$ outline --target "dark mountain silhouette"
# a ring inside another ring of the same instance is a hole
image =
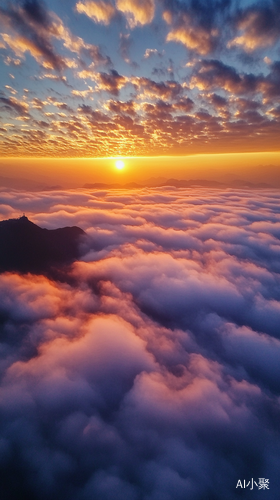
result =
[[[0,176],[0,187],[12,189],[23,190],[38,191],[43,189],[46,187],[46,183],[38,182],[31,180],[23,178],[12,178]]]
[[[217,181],[211,180],[198,179],[194,180],[180,180],[176,179],[172,178],[174,179],[169,179],[161,186],[170,186],[179,188],[192,187],[211,187],[218,188],[226,186],[224,184]]]
[[[122,185],[117,183],[110,184],[106,183],[87,183],[83,185],[83,188],[90,189],[103,189],[118,188],[122,188]]]
[[[9,189],[14,189],[23,191],[26,190],[35,192],[42,191],[59,190],[64,188],[60,185],[50,185],[38,181],[38,182],[23,178],[12,178],[0,176],[0,188]]]
[[[196,179],[186,180],[170,178],[171,179],[157,178],[152,178],[141,183],[131,182],[123,185],[119,184],[94,183],[92,184],[84,184],[83,188],[94,189],[120,189],[140,189],[144,187],[167,187],[167,186],[179,188],[194,188],[198,187],[219,188],[239,188],[250,189],[271,188],[272,186],[266,183],[252,183],[248,181],[239,179],[228,182],[221,182],[213,180],[201,179]]]
[[[80,256],[80,246],[81,238],[87,234],[78,227],[66,227],[53,230],[44,229],[31,222],[27,217],[23,216],[18,219],[13,219],[5,220],[0,222],[0,272],[16,270],[22,272],[47,273],[56,268],[58,269],[72,262]]]

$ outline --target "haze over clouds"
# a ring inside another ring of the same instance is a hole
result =
[[[43,275],[0,274],[1,341],[0,456],[2,498],[12,500],[124,500],[234,500],[238,497],[276,499],[280,485],[279,473],[280,313],[280,213],[279,190],[248,191],[244,190],[178,189],[166,187],[137,190],[73,190],[35,193],[1,190],[1,219],[21,216],[23,211],[36,224],[48,228],[78,225],[90,235],[83,245],[83,257],[71,266],[65,281],[51,281]],[[269,478],[271,489],[259,494],[257,489],[235,489],[238,479],[249,479]]]

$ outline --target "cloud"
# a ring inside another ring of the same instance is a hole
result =
[[[182,2],[175,0],[170,1],[162,0],[163,11],[162,16],[164,20],[169,26],[166,40],[182,43],[190,51],[203,55],[214,53],[217,48],[223,44],[223,38],[228,35],[223,33],[223,26],[229,23],[235,9],[234,1],[228,0],[221,1],[217,0],[202,0],[198,2],[194,2],[190,0],[186,0]]]
[[[164,51],[162,52],[161,52],[156,49],[151,49],[147,48],[145,52],[143,57],[145,58],[143,59],[147,59],[153,56],[157,56],[162,57]]]
[[[20,141],[11,141],[11,129],[3,130],[3,154],[10,156],[25,154],[26,147],[30,154],[43,155],[43,147],[51,154],[54,140],[57,156],[96,155],[119,154],[120,142],[122,146],[122,154],[133,154],[148,155],[151,148],[155,154],[172,153],[177,154],[196,153],[198,146],[201,152],[209,153],[215,151],[216,140],[225,152],[242,144],[247,136],[247,146],[253,150],[261,148],[277,148],[278,142],[279,117],[274,102],[279,93],[279,68],[275,63],[270,66],[270,72],[267,76],[239,73],[232,67],[215,60],[201,60],[194,65],[190,79],[190,88],[185,82],[181,84],[174,80],[157,80],[141,77],[128,77],[113,70],[99,73],[93,65],[81,71],[77,71],[76,76],[85,81],[76,88],[71,87],[72,103],[66,95],[55,95],[53,102],[59,102],[60,106],[55,106],[65,115],[57,114],[51,100],[45,101],[44,108],[29,93],[23,98],[17,94],[17,101],[36,110],[32,127],[23,129],[17,124],[12,131],[20,136]],[[47,72],[41,75],[40,79],[47,78],[69,85],[65,76]],[[51,120],[49,128],[45,127],[43,136],[40,123]],[[94,102],[101,93],[102,97],[97,109]],[[72,134],[67,133],[67,120]],[[15,108],[6,106],[7,111]],[[26,112],[22,117],[29,118]],[[90,140],[94,133],[95,141]],[[81,109],[90,111],[85,113]]]
[[[49,4],[36,0],[14,0],[0,4],[1,27],[0,44],[4,62],[12,71],[6,78],[16,80],[17,71],[23,71],[24,87],[28,87],[28,78],[38,83],[52,83],[53,88],[49,91],[69,107],[59,114],[46,107],[46,116],[41,108],[32,106],[32,98],[46,99],[39,95],[38,84],[23,100],[21,88],[16,86],[18,103],[12,101],[0,103],[7,116],[9,112],[14,114],[13,128],[3,123],[1,130],[1,149],[3,155],[10,157],[53,155],[54,147],[58,157],[116,155],[121,154],[129,156],[166,155],[229,152],[238,150],[263,151],[277,151],[279,139],[279,117],[277,103],[280,90],[280,74],[277,59],[277,44],[279,40],[279,7],[276,1],[243,4],[229,0],[172,1],[76,0],[65,18],[51,10]],[[99,129],[96,120],[87,121],[89,116],[79,112],[82,104],[95,108],[95,112],[106,116]],[[115,38],[115,43],[110,43],[110,51],[94,42],[102,35]],[[142,38],[142,47],[139,53],[136,49],[140,31],[146,32],[152,22],[152,35]],[[27,113],[21,113],[17,103],[28,106],[34,115],[27,125]],[[258,103],[256,108],[243,110],[242,99]],[[172,57],[161,46],[166,40],[170,51],[179,44]],[[98,23],[97,32],[90,30],[90,22],[84,15]],[[133,70],[121,68],[119,54]],[[135,61],[135,54],[145,67],[144,74]],[[137,27],[138,31],[132,35],[131,30]],[[2,99],[8,99],[8,95],[1,94]],[[165,109],[159,101],[166,101]],[[71,132],[68,136],[67,119]],[[61,93],[61,86],[67,95]],[[132,111],[131,100],[135,103]]]
[[[177,110],[181,111],[188,112],[193,108],[194,104],[194,103],[191,99],[187,97],[184,97],[174,102],[173,107]]]
[[[96,76],[96,80],[98,84],[97,89],[100,90],[104,90],[115,96],[118,96],[119,94],[120,89],[126,85],[128,79],[125,77],[121,75],[115,70],[111,70],[110,73],[105,73],[101,72]]]
[[[117,17],[118,12],[123,13],[130,28],[134,28],[137,26],[142,26],[151,23],[154,17],[155,9],[155,5],[154,0],[116,0],[116,8],[111,2],[99,1],[84,1],[86,2],[79,1],[76,5],[76,9],[79,13],[83,13],[92,19],[97,23],[100,23],[108,26],[112,20]]]
[[[187,13],[183,13],[174,21],[171,13],[166,10],[163,14],[163,19],[169,24],[175,23],[172,29],[168,32],[166,40],[171,41],[179,42],[186,46],[188,49],[193,50],[202,55],[205,55],[212,52],[217,43],[218,31],[215,27],[209,31],[202,26],[197,26],[193,23],[193,19]]]
[[[24,37],[13,37],[7,34],[1,34],[7,46],[11,48],[18,57],[23,58],[26,51],[30,53],[38,63],[43,64],[45,68],[60,70],[64,68],[65,66],[62,58],[57,55],[52,51],[50,47],[45,47],[41,46],[35,42]]]
[[[151,23],[154,17],[155,9],[155,5],[154,0],[116,0],[116,6],[118,10],[124,14],[127,20],[129,27],[133,28]]]
[[[23,3],[23,9],[28,18],[33,22],[37,23],[37,24],[42,26],[47,27],[49,26],[49,22],[50,20],[44,4],[43,2],[39,2],[38,0],[25,0]]]
[[[19,59],[12,58],[9,56],[7,56],[4,61],[5,64],[9,66],[10,65],[16,67],[20,66],[21,64],[21,60]],[[5,48],[4,44],[3,47],[4,48]],[[14,76],[13,78],[15,78]]]
[[[183,89],[180,83],[173,81],[165,81],[157,82],[151,79],[143,77],[135,77],[130,80],[135,86],[138,90],[138,91],[142,93],[146,96],[153,98],[160,98],[168,100],[176,99],[174,98],[178,97],[182,93]]]
[[[280,485],[277,452],[279,445],[279,372],[280,350],[279,266],[280,244],[279,192],[275,190],[244,190],[178,189],[166,188],[103,191],[79,190],[34,193],[5,190],[0,193],[1,209],[11,216],[24,210],[33,221],[49,228],[67,225],[78,225],[88,232],[86,255],[69,270],[69,279],[65,282],[49,280],[46,276],[0,274],[1,349],[0,354],[1,394],[0,456],[3,473],[1,484],[5,497],[64,500],[169,499],[235,498],[237,479],[270,478],[270,489],[266,491],[267,498],[274,499]]]
[[[4,25],[16,33],[16,36],[7,34],[2,35],[5,42],[14,51],[16,55],[21,56],[27,51],[39,62],[45,61],[51,68],[60,71],[65,67],[63,59],[55,50],[50,40],[49,31],[52,31],[52,21],[50,16],[41,3],[34,1],[25,3],[21,6],[11,4],[8,10],[1,8],[0,13],[1,18]]]
[[[110,100],[106,104],[106,108],[108,107],[109,110],[119,115],[124,114],[126,114],[130,116],[135,116],[136,114],[136,108],[135,102],[131,100],[126,102]]]
[[[165,66],[159,67],[157,73],[160,78],[152,78],[134,75],[130,76],[112,69],[111,61],[98,46],[86,43],[82,38],[73,35],[64,25],[61,20],[50,13],[48,19],[51,24],[47,35],[76,56],[63,57],[63,63],[68,70],[67,77],[62,73],[53,71],[48,61],[38,53],[36,57],[41,65],[46,67],[37,78],[64,84],[72,95],[58,95],[51,91],[57,101],[64,105],[59,114],[52,109],[35,106],[30,93],[23,97],[17,94],[17,101],[2,102],[2,110],[15,112],[20,102],[27,110],[25,114],[20,113],[17,120],[28,119],[28,109],[33,109],[34,119],[28,127],[15,122],[12,139],[11,128],[3,127],[1,134],[3,156],[11,156],[52,154],[54,143],[57,156],[103,156],[109,153],[116,156],[122,143],[122,155],[170,154],[181,154],[201,152],[209,153],[216,152],[218,147],[228,152],[242,146],[246,136],[246,146],[253,150],[277,150],[278,140],[279,118],[275,101],[279,95],[280,72],[277,61],[268,65],[266,74],[242,71],[217,59],[197,59],[180,71],[186,71],[184,78],[175,78],[176,68],[167,78]],[[10,34],[6,38],[18,52],[19,58],[24,57],[27,45],[21,43]],[[131,39],[125,35],[121,40],[124,58],[130,63],[129,46]],[[81,113],[82,104],[93,109],[91,114]],[[104,65],[108,68],[103,71],[97,65]],[[8,95],[2,95],[2,99],[9,99]],[[246,100],[248,109],[243,108]],[[94,133],[95,141],[90,140]],[[102,100],[96,98],[102,94]],[[98,116],[101,120],[98,125]]]
[[[112,70],[108,73],[102,72],[98,72],[89,68],[88,70],[84,70],[78,73],[78,77],[84,79],[88,79],[89,78],[96,83],[94,91],[97,92],[102,91],[106,91],[111,94],[115,96],[119,96],[119,91],[129,82],[128,78],[124,76],[119,74],[116,70]],[[91,87],[89,87],[89,91],[72,91],[77,95],[87,94],[91,93]]]
[[[131,64],[131,60],[129,55],[129,51],[132,43],[132,41],[129,34],[125,34],[121,33],[120,36],[120,52],[122,56],[122,57],[126,63]]]
[[[76,5],[77,12],[85,14],[92,19],[97,23],[108,25],[116,14],[116,10],[112,4],[108,2],[100,1],[97,2],[93,1],[82,2],[80,0]]]
[[[65,27],[60,18],[56,15],[52,13],[53,21],[52,32],[54,37],[63,40],[64,47],[65,47],[72,52],[81,55],[85,55],[90,58],[91,58],[94,63],[99,64],[110,65],[111,61],[109,57],[103,55],[99,47],[95,45],[86,43],[82,38],[77,36],[73,35],[69,29]]]
[[[1,34],[6,46],[11,48],[18,57],[24,58],[25,52],[29,51],[36,61],[45,68],[55,70],[61,72],[68,67],[75,67],[77,63],[66,57],[59,54],[53,43],[53,39],[62,41],[65,48],[72,52],[80,56],[85,55],[98,64],[103,64],[107,65],[111,63],[110,59],[102,54],[99,47],[85,42],[82,38],[75,35],[65,26],[60,18],[53,12],[47,11],[43,3],[34,0],[26,2],[21,5],[13,4],[7,10],[0,8],[0,19],[6,28],[11,31],[11,34],[7,33]]]
[[[236,28],[243,34],[241,34],[228,42],[228,47],[237,46],[241,46],[245,51],[250,52],[255,50],[273,45],[279,39],[280,35],[279,23],[280,21],[280,10],[278,4],[272,1],[271,5],[256,6],[248,8],[240,13],[236,20]]]
[[[2,103],[2,108],[6,109],[10,111],[16,111],[17,114],[22,115],[27,115],[29,106],[28,105],[25,101],[21,101],[15,97],[12,96],[8,98],[2,97],[0,97],[0,103]]]
[[[263,92],[264,96],[265,102],[271,102],[272,99],[279,95],[280,72],[280,65],[278,61],[272,64],[270,68],[271,70],[268,76],[264,79],[263,80],[260,85],[260,90]]]
[[[259,87],[264,78],[258,77],[252,74],[239,74],[234,67],[229,66],[217,60],[202,60],[197,66],[196,74],[191,78],[191,86],[196,86],[201,89],[222,88],[234,94],[239,94],[254,93]]]

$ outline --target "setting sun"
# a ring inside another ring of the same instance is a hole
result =
[[[123,169],[125,164],[124,163],[122,160],[117,160],[115,164],[116,168],[120,170],[121,170]]]

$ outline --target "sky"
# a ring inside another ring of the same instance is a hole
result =
[[[278,0],[251,1],[247,0],[80,0],[76,1],[2,0],[0,8],[0,101],[1,119],[0,128],[1,158],[13,158],[10,162],[12,174],[17,175],[24,158],[37,159],[35,173],[42,165],[39,158],[55,159],[62,158],[141,158],[145,177],[151,172],[157,173],[156,157],[171,157],[169,171],[175,168],[177,177],[187,175],[186,169],[180,169],[178,157],[201,154],[199,164],[207,166],[212,154],[279,153],[276,159],[252,157],[251,166],[280,165],[279,149],[280,39],[280,9]],[[99,178],[103,170],[94,162],[92,168]],[[141,177],[141,169],[136,168],[133,178]],[[240,162],[246,170],[246,154]],[[106,172],[103,177],[107,179],[111,175]],[[106,168],[112,164],[108,159]],[[229,168],[224,160],[224,169]]]
[[[279,468],[280,320],[280,213],[279,190],[180,189],[164,187],[133,190],[89,190],[83,189],[37,192],[0,190],[0,213],[2,219],[17,217],[24,212],[37,225],[50,229],[76,225],[87,231],[88,237],[83,243],[83,255],[65,273],[63,280],[54,280],[46,276],[13,272],[0,274],[0,486],[3,500],[200,500],[277,499],[280,486]],[[269,489],[259,491],[259,478],[268,480]]]

